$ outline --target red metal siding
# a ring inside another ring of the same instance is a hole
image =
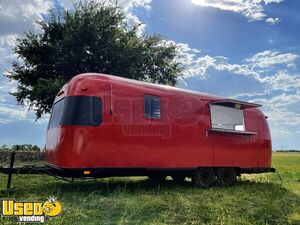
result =
[[[218,99],[218,97],[161,86],[152,85],[142,82],[138,82],[112,76],[95,74],[85,74],[74,77],[68,84],[63,87],[64,93],[55,100],[66,96],[79,95],[99,96],[103,101],[103,123],[97,127],[75,126],[62,126],[58,128],[48,130],[46,148],[46,158],[48,163],[67,168],[91,168],[114,167],[181,168],[189,168],[205,166],[211,166],[222,167],[226,166],[247,168],[252,167],[269,167],[271,163],[271,140],[268,125],[262,112],[256,108],[244,109],[246,131],[256,132],[256,135],[247,135],[211,132],[206,131],[211,128],[210,119],[209,102]],[[144,117],[144,94],[160,96],[161,100],[161,119],[149,119]],[[112,102],[113,115],[109,114]]]

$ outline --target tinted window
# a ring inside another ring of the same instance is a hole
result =
[[[210,105],[211,115],[212,128],[225,129],[239,131],[245,131],[244,119],[243,110],[241,109],[216,105]]]
[[[160,97],[156,96],[153,96],[147,95],[145,96],[144,97],[144,109],[145,117],[150,118],[159,118],[161,117],[160,102]]]
[[[87,96],[70,96],[66,98],[62,117],[60,123],[62,125],[76,125],[93,126],[97,126],[101,124],[102,120],[102,102],[100,98],[99,97]]]
[[[49,129],[53,128],[58,127],[60,120],[61,115],[64,103],[64,100],[66,99],[63,99],[59,101],[54,104],[51,111],[51,115],[49,123],[48,128]]]

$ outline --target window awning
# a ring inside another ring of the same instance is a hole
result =
[[[259,104],[253,103],[242,101],[230,99],[222,99],[220,100],[215,100],[208,103],[211,105],[217,105],[229,107],[240,109],[252,108],[257,107],[261,107],[261,105]]]

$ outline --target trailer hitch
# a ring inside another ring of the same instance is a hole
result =
[[[65,173],[63,169],[48,165],[27,165],[19,167],[14,167],[16,153],[17,152],[13,151],[10,156],[10,162],[9,167],[6,167],[0,166],[0,173],[6,174],[8,175],[7,180],[7,189],[5,190],[1,190],[1,192],[5,192],[14,190],[11,188],[13,175],[14,174],[18,175],[23,174],[45,174],[61,179],[68,181],[70,180],[64,178]],[[72,178],[72,174],[67,174]]]

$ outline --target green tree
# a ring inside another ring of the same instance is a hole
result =
[[[121,8],[115,5],[92,2],[83,2],[74,5],[74,11],[50,11],[48,19],[37,23],[42,32],[36,33],[30,31],[26,33],[24,38],[18,38],[14,51],[20,60],[13,62],[12,69],[6,76],[18,83],[17,90],[11,94],[15,96],[19,103],[29,102],[30,108],[35,111],[37,118],[40,118],[42,114],[49,112],[56,94],[64,83],[77,74],[87,72],[99,72],[162,84],[175,85],[177,76],[183,70],[180,62],[176,60],[178,53],[177,45],[169,43],[159,35],[138,35],[138,26],[130,27],[124,20],[125,16]]]
[[[8,145],[4,144],[0,146],[0,151],[9,151],[10,149]]]
[[[33,151],[37,151],[38,152],[42,150],[36,145],[33,145],[30,150]]]
[[[0,151],[36,151],[38,152],[42,150],[36,145],[26,144],[20,144],[12,145],[11,147],[5,144],[0,146]]]

